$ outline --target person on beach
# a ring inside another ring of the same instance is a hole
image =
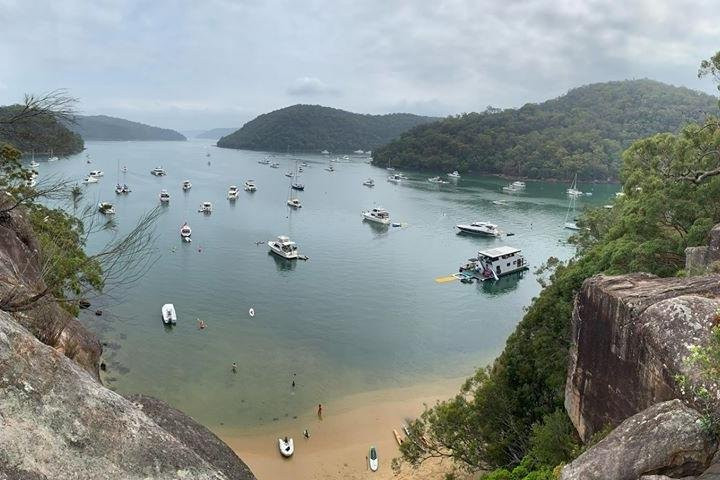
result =
[[[292,382],[292,387],[295,388],[296,384],[294,379]]]
[[[303,433],[304,438],[309,439],[310,437],[310,435],[308,429],[305,429]]]
[[[232,369],[233,373],[237,373],[237,366],[236,362],[233,362],[232,365]]]
[[[317,414],[320,420],[321,418],[322,420],[322,405],[320,404],[318,404],[318,407]]]

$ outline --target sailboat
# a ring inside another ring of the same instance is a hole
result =
[[[578,226],[575,221],[576,209],[576,205],[577,195],[570,195],[570,198],[567,212],[566,213],[564,224],[564,228],[572,230],[581,230]]]
[[[304,191],[304,184],[298,182],[297,179],[299,172],[298,162],[296,161],[294,174],[293,174],[292,178],[291,189],[302,191]]]
[[[50,157],[48,158],[48,162],[53,162],[59,160],[59,158],[58,157],[54,155],[53,151],[51,148]]]
[[[577,197],[583,194],[583,192],[577,189],[577,173],[576,173],[572,184],[571,187],[566,190],[566,192],[569,196],[573,197]]]
[[[299,199],[300,198],[294,197],[292,196],[293,188],[293,184],[291,183],[289,190],[287,202],[286,202],[288,206],[294,209],[297,209],[302,207],[302,205]]]
[[[32,160],[29,165],[31,168],[32,169],[36,169],[38,166],[39,168],[39,163],[35,161],[35,158],[34,151],[33,149],[32,156]]]

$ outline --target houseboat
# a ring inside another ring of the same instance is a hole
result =
[[[529,267],[527,262],[521,253],[521,250],[513,247],[505,246],[479,251],[477,258],[472,258],[466,263],[460,267],[460,272],[466,272],[471,274],[480,280],[497,279],[502,276],[510,274],[515,272],[527,270]]]

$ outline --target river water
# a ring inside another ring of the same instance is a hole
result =
[[[106,342],[104,357],[109,368],[104,379],[111,388],[124,392],[141,392],[162,398],[208,426],[256,426],[293,417],[315,406],[352,393],[467,375],[496,356],[540,287],[531,271],[552,255],[567,260],[574,250],[566,241],[571,232],[562,228],[568,206],[564,184],[529,182],[523,194],[510,196],[500,192],[506,181],[493,177],[465,176],[455,183],[440,186],[427,182],[428,174],[406,172],[409,179],[397,185],[386,182],[387,171],[368,165],[362,156],[338,161],[334,174],[325,170],[330,157],[319,155],[277,155],[278,170],[257,163],[269,154],[216,148],[208,141],[180,142],[88,142],[86,153],[51,163],[41,162],[40,175],[82,179],[93,168],[106,172],[101,182],[84,187],[83,202],[114,201],[118,234],[130,229],[141,215],[157,205],[159,189],[168,189],[172,199],[156,221],[155,264],[141,280],[92,301],[105,312],[100,317],[84,311],[81,319]],[[482,284],[436,283],[434,279],[457,271],[458,266],[481,249],[504,245],[521,248],[532,268],[528,273]],[[287,233],[310,260],[289,262],[270,255],[262,241]],[[455,234],[454,224],[487,220],[515,235],[497,240]],[[300,177],[307,190],[297,193],[304,206],[296,212],[287,210],[289,180],[283,172],[294,169],[297,160],[309,163]],[[360,211],[375,206],[385,206],[402,228],[378,228],[361,220]],[[579,199],[577,208],[608,203],[617,185],[579,185],[594,194]],[[233,204],[226,199],[229,184],[241,186],[246,179],[256,180],[258,192],[243,192]],[[159,311],[164,303],[174,303],[179,318],[176,327],[164,328]],[[178,231],[185,220],[192,226],[192,244],[181,243]],[[94,236],[87,247],[94,251],[115,233],[107,231]],[[130,195],[116,197],[113,187],[118,179],[132,188]],[[212,201],[215,209],[210,216],[196,212],[201,201]],[[159,164],[167,169],[167,177],[154,177],[148,172]],[[180,186],[185,179],[192,180],[193,188],[185,194]],[[368,177],[376,179],[374,189],[361,184]],[[197,329],[197,318],[206,322],[207,329]],[[118,173],[118,165],[126,165],[128,173]],[[503,198],[508,206],[492,204]]]

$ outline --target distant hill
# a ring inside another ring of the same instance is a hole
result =
[[[373,151],[373,164],[378,165],[445,172],[454,170],[507,175],[515,177],[569,179],[577,172],[581,179],[617,179],[621,152],[635,140],[660,132],[675,132],[688,122],[700,120],[707,113],[718,112],[718,98],[703,93],[644,79],[593,84],[573,89],[561,97],[538,104],[527,104],[520,109],[497,110],[459,115],[416,127],[388,144]]]
[[[295,105],[258,116],[254,119],[232,134],[223,137],[217,142],[218,147],[270,151],[319,152],[325,149],[334,153],[351,152],[358,149],[371,151],[395,138],[412,127],[437,120],[433,118],[401,113],[382,115],[373,115],[359,114],[317,105]]]
[[[224,136],[226,136],[238,130],[238,128],[215,128],[195,135],[195,138],[214,139],[218,139]]]
[[[75,125],[68,125],[72,130],[79,134],[86,140],[128,141],[132,140],[145,141],[158,140],[181,141],[186,140],[186,137],[176,131],[147,125],[119,118],[102,115],[95,116],[78,116]]]
[[[52,154],[62,156],[69,155],[81,152],[84,148],[84,143],[82,138],[51,117],[32,117],[22,122],[0,129],[0,143],[9,143],[25,153]],[[10,118],[14,110],[22,108],[18,105],[0,107],[0,117]]]

